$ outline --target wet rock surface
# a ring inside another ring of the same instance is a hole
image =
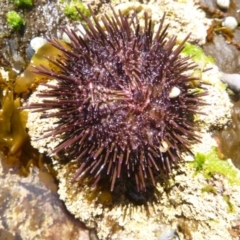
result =
[[[224,159],[228,158],[232,159],[233,162],[235,166],[239,169],[240,169],[240,153],[239,149],[240,143],[240,102],[239,100],[235,102],[234,101],[234,105],[232,113],[232,124],[231,124],[224,129],[220,131],[219,130],[214,133],[215,138],[217,141],[219,146],[220,156]]]
[[[28,8],[19,8],[14,5],[11,1],[7,0],[2,0],[0,3],[0,47],[2,51],[0,51],[0,65],[8,67],[10,66],[20,72],[25,68],[28,62],[26,54],[26,50],[31,39],[37,36],[42,36],[46,34],[50,37],[56,35],[57,29],[59,29],[61,25],[65,25],[68,21],[68,20],[64,15],[62,10],[57,3],[57,0],[49,1],[35,0],[33,6]],[[6,13],[12,10],[16,11],[24,16],[25,24],[24,28],[19,31],[14,31],[7,23],[6,17]]]
[[[57,186],[53,179],[46,169],[39,170],[38,168],[33,167],[27,177],[22,177],[15,173],[14,167],[10,168],[3,162],[3,156],[0,156],[0,180],[1,184],[0,193],[0,239],[30,240],[35,239],[43,240],[52,239],[84,239],[88,240],[88,230],[85,229],[83,224],[68,213],[62,201],[60,201],[57,192]]]
[[[204,52],[214,58],[216,64],[222,72],[234,74],[240,74],[240,30],[238,26],[234,31],[218,32],[214,32],[213,36],[212,41],[208,41],[203,47]],[[240,141],[239,126],[240,125],[239,108],[240,103],[239,98],[239,88],[240,82],[238,77],[234,80],[238,82],[232,82],[229,86],[234,92],[235,96],[232,97],[233,101],[232,116],[232,123],[231,123],[223,129],[217,129],[214,134],[216,140],[217,140],[219,148],[219,154],[223,159],[231,158],[236,167],[240,168],[240,156],[239,145]],[[237,21],[239,26],[240,19],[240,2],[237,0],[230,1],[229,7],[223,11],[223,9],[218,8],[216,0],[205,1],[207,0],[201,0],[200,2],[208,14],[208,17],[214,18],[214,13],[216,17],[220,17],[216,20],[220,22],[225,20],[229,16],[234,17]]]
[[[240,29],[238,28],[232,30],[224,26],[225,20],[229,18],[235,18],[238,24],[240,21],[240,15],[239,10],[240,6],[240,2],[236,0],[231,1],[231,3],[228,8],[223,9],[218,7],[216,1],[212,0],[208,1],[200,0],[200,6],[206,10],[207,14],[212,20],[212,24],[208,31],[208,41],[203,47],[206,54],[211,55],[214,59],[217,65],[221,71],[229,73],[235,73],[240,71],[239,47],[240,41]]]
[[[220,69],[221,71],[229,73],[235,73],[240,71],[240,56],[239,52],[236,48],[236,47],[229,44],[225,41],[224,37],[220,35],[216,35],[211,43],[206,43],[203,48],[206,54],[211,56],[214,57],[216,64]]]

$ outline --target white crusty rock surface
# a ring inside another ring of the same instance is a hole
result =
[[[188,0],[184,1],[166,0],[156,0],[144,1],[141,3],[137,1],[119,0],[115,0],[114,3],[116,11],[120,10],[126,15],[134,13],[136,11],[140,19],[144,17],[144,12],[146,12],[151,16],[153,21],[156,25],[156,31],[159,22],[165,12],[166,14],[166,18],[165,25],[170,24],[168,31],[168,36],[170,37],[177,34],[178,41],[182,41],[190,32],[191,34],[189,41],[193,43],[201,45],[206,42],[207,30],[211,23],[211,20],[206,18],[205,12],[199,8],[198,3],[199,1]],[[105,14],[109,9],[109,5],[105,4],[100,11]]]
[[[66,177],[66,168],[61,171],[58,179],[62,179],[59,188],[59,193],[61,198],[66,204],[69,211],[88,225],[96,227],[100,239],[116,240],[121,239],[136,240],[134,239],[144,240],[148,239],[157,240],[159,235],[165,230],[166,226],[172,226],[173,229],[180,228],[185,228],[179,234],[182,239],[215,240],[238,239],[231,236],[229,231],[240,223],[240,205],[239,201],[240,193],[240,186],[231,186],[224,177],[217,175],[212,179],[208,180],[201,174],[197,174],[187,165],[182,165],[180,169],[175,174],[174,182],[168,195],[165,190],[159,185],[157,187],[158,192],[157,197],[157,202],[149,204],[146,206],[137,206],[124,202],[120,205],[105,208],[102,204],[90,203],[85,199],[86,189],[78,189],[77,183],[71,184],[71,191],[68,183],[71,179]],[[234,212],[229,212],[227,203],[224,199],[224,196],[230,196],[230,203],[234,205]],[[203,193],[202,189],[209,185],[214,186],[216,193],[207,192]],[[74,195],[68,195],[69,191],[75,192]],[[118,229],[116,232],[112,229]]]

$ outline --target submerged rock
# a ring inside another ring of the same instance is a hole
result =
[[[39,239],[60,239],[89,240],[88,234],[88,230],[84,229],[84,224],[76,220],[67,212],[63,203],[59,199],[57,192],[57,187],[54,180],[46,170],[40,170],[36,168],[32,168],[29,175],[26,177],[22,177],[15,173],[14,167],[9,167],[5,164],[4,155],[0,154],[0,180],[1,184],[0,193],[0,211],[1,215],[0,220],[0,239],[22,239],[26,240]]]

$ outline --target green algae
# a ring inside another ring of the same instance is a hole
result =
[[[212,178],[215,174],[219,174],[225,176],[228,181],[231,185],[236,185],[240,186],[240,174],[233,164],[228,161],[219,159],[217,152],[215,148],[214,147],[211,151],[205,154],[201,153],[197,153],[195,157],[195,160],[190,164],[196,169],[196,173],[202,172],[201,173],[207,178]]]
[[[18,31],[22,29],[25,24],[25,22],[23,18],[15,11],[9,11],[6,15],[8,25],[13,29]]]
[[[197,62],[208,64],[208,63],[213,64],[214,64],[214,59],[210,56],[206,56],[202,49],[202,48],[199,47],[194,45],[187,42],[186,42],[182,51],[183,54],[190,57],[196,62],[199,63]]]
[[[70,18],[74,20],[82,20],[82,18],[78,11],[78,10],[86,17],[90,17],[90,12],[81,1],[73,0],[71,0],[68,5],[65,6],[64,11],[65,15]]]
[[[223,195],[223,199],[227,204],[227,211],[230,213],[236,213],[236,207],[230,200],[230,196],[227,195]]]
[[[33,5],[33,1],[31,0],[12,0],[12,1],[16,6],[21,7],[31,7]]]
[[[196,68],[195,69],[191,76],[192,77],[202,79],[202,81],[208,84],[215,85],[219,90],[224,91],[226,90],[227,86],[228,85],[224,83],[220,81],[220,80],[216,82],[212,81],[212,79],[207,77],[207,79],[203,74],[203,72],[206,71],[206,68],[210,69],[215,67],[214,60],[211,56],[207,56],[203,51],[203,49],[190,43],[186,42],[184,46],[184,48],[181,53],[185,56],[189,57],[195,62],[198,67]],[[196,85],[195,82],[199,83],[196,80],[192,82],[194,83],[192,84]],[[217,75],[218,79],[220,78]]]
[[[212,150],[206,154],[198,153],[196,154],[194,162],[189,165],[192,165],[196,170],[196,174],[201,173],[208,179],[211,179],[216,174],[218,174],[224,176],[228,181],[230,185],[235,185],[240,186],[240,174],[238,169],[236,169],[234,165],[228,161],[219,159],[216,148],[212,148]],[[231,201],[231,196],[224,194],[219,193],[215,186],[209,184],[204,186],[201,190],[203,194],[206,193],[210,193],[215,195],[219,195],[220,194],[227,205],[226,209],[228,213],[235,213],[236,211],[236,207]]]
[[[202,193],[211,193],[215,195],[217,194],[217,189],[213,186],[209,184],[210,185],[206,185],[201,189]]]

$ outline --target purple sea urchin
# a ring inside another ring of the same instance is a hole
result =
[[[79,36],[73,31],[66,28],[64,30],[71,41],[67,46],[56,39],[49,42],[63,53],[55,60],[49,60],[59,68],[59,72],[43,67],[36,68],[34,72],[56,80],[58,84],[45,83],[48,89],[37,95],[43,103],[32,103],[29,108],[42,112],[42,117],[47,118],[57,117],[59,121],[55,128],[42,137],[60,135],[62,142],[54,149],[53,154],[65,153],[69,156],[69,160],[75,160],[81,164],[73,179],[74,180],[85,175],[94,177],[95,186],[103,176],[109,178],[111,183],[111,190],[113,190],[117,179],[134,179],[138,191],[145,190],[148,181],[155,185],[156,177],[164,173],[171,173],[171,167],[181,159],[181,151],[190,151],[189,146],[197,137],[192,121],[194,113],[198,112],[197,106],[202,103],[198,98],[203,95],[190,86],[193,79],[185,72],[192,69],[196,66],[189,62],[189,58],[183,58],[179,55],[187,38],[180,45],[176,47],[176,37],[166,38],[168,26],[163,28],[164,16],[161,21],[157,32],[154,34],[152,21],[145,12],[145,26],[141,28],[136,14],[129,19],[119,12],[119,17],[113,9],[113,17],[103,16],[101,26],[91,10],[93,21],[85,18],[86,23],[84,36]],[[56,112],[48,113],[52,109],[56,109]]]

